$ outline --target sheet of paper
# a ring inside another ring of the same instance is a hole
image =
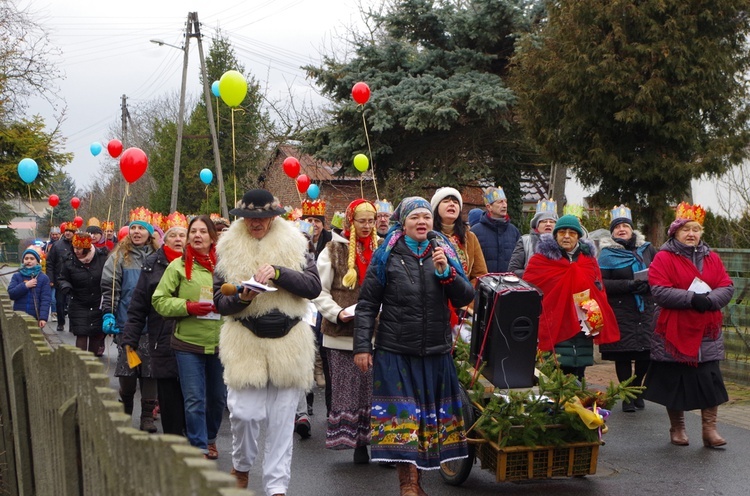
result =
[[[706,294],[711,292],[710,286],[699,278],[700,277],[695,277],[688,290],[698,294]]]
[[[213,304],[213,288],[210,286],[201,286],[200,295],[199,302],[209,302]],[[198,319],[215,320],[221,320],[221,315],[215,312],[211,312],[203,316],[197,316]]]
[[[343,309],[344,315],[347,316],[354,316],[355,314],[357,304],[356,303],[352,305]]]
[[[634,280],[641,280],[648,281],[648,268],[645,269],[640,271],[638,271],[634,272]]]
[[[240,282],[241,285],[259,293],[270,291],[276,291],[278,288],[258,283],[253,277],[249,280]]]

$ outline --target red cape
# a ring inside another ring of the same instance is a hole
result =
[[[574,337],[581,329],[572,295],[588,289],[591,297],[599,304],[603,317],[603,328],[594,340],[598,345],[619,341],[620,333],[616,318],[609,304],[605,291],[599,289],[595,283],[597,281],[603,287],[599,266],[594,258],[581,253],[573,264],[564,257],[558,260],[553,260],[537,252],[530,260],[524,273],[523,279],[539,287],[543,291],[542,310],[539,326],[538,346],[541,351],[552,351],[556,344]]]

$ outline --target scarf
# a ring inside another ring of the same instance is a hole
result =
[[[625,249],[611,248],[604,248],[597,259],[601,270],[612,270],[630,267],[633,273],[643,270],[647,268],[643,260],[643,253],[651,243],[647,242],[638,247],[634,246],[635,235],[630,240],[626,241],[615,239],[617,243],[623,245]],[[634,296],[639,312],[644,312],[645,308],[643,296],[636,294]]]
[[[21,275],[32,278],[37,277],[41,271],[41,265],[37,264],[35,266],[31,267],[23,266],[19,271]]]
[[[208,254],[201,254],[194,250],[191,245],[188,244],[184,253],[186,280],[191,280],[193,263],[196,262],[211,273],[213,274],[216,263],[216,256],[215,245],[211,244],[210,249]]]
[[[700,347],[703,338],[716,339],[721,331],[722,315],[721,310],[713,310],[700,313],[693,309],[683,309],[661,308],[655,330],[665,341],[666,351],[679,362],[697,366]],[[719,256],[710,251],[703,259],[703,269],[700,273],[690,258],[663,250],[656,255],[649,269],[649,281],[651,285],[687,290],[697,276],[713,289],[733,285],[727,273]]]
[[[177,258],[181,257],[183,253],[179,251],[169,248],[165,243],[162,247],[166,257],[167,261],[171,263],[171,262]]]
[[[76,257],[78,261],[84,265],[88,265],[93,259],[96,251],[97,250],[93,248],[89,250],[89,252],[84,258],[80,258]]]
[[[530,260],[524,273],[524,280],[539,287],[543,291],[542,312],[539,323],[538,349],[545,351],[552,351],[555,345],[573,337],[579,333],[581,328],[572,294],[586,290],[590,290],[590,297],[597,301],[602,312],[604,325],[594,340],[598,344],[612,343],[620,339],[619,328],[614,314],[609,304],[605,291],[599,289],[595,283],[602,280],[597,261],[582,248],[582,252],[574,262],[570,262],[566,257],[552,259],[538,252]]]

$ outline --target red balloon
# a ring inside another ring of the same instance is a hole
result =
[[[145,153],[140,148],[129,148],[123,152],[120,158],[120,169],[124,178],[128,183],[132,183],[139,179],[145,172],[148,166],[148,159]]]
[[[294,179],[299,175],[300,169],[300,164],[298,160],[294,157],[287,157],[283,163],[283,169],[285,174],[289,177]]]
[[[117,237],[118,241],[122,241],[123,239],[129,235],[129,231],[130,229],[128,225],[121,227],[119,231],[118,232]]]
[[[59,227],[60,227],[61,234],[62,233],[64,233],[66,229],[66,226],[67,222],[62,222]]]
[[[55,194],[53,194],[49,196],[48,201],[49,205],[54,208],[55,207],[59,204],[59,196]]]
[[[83,223],[83,218],[79,216],[77,216],[73,219],[73,223],[79,228],[82,227]]]
[[[80,199],[76,197],[72,197],[74,198],[71,198],[70,203],[71,207],[75,209],[78,209],[80,205]]]
[[[358,82],[353,86],[352,91],[352,96],[355,102],[362,105],[368,101],[370,97],[370,88],[366,83],[362,82]]]
[[[121,140],[114,139],[109,141],[107,145],[107,149],[109,153],[112,158],[117,158],[122,153],[123,147]]]
[[[300,193],[305,193],[308,189],[311,183],[310,179],[307,175],[303,174],[296,177],[296,182],[297,188]]]

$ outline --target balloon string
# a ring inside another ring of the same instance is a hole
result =
[[[205,189],[206,191],[206,213],[209,214],[210,214],[209,197],[209,193],[208,186],[207,184]]]
[[[233,169],[234,191],[234,204],[237,205],[237,187],[236,164],[236,158],[235,137],[234,108],[232,108],[231,117],[231,123],[232,147]]]
[[[122,219],[124,214],[124,206],[127,196],[129,196],[129,183],[126,183],[125,192],[125,193],[122,200],[121,207],[120,215],[120,219]]]
[[[50,221],[50,229],[53,225],[54,227],[53,217],[54,219],[54,208],[53,206],[51,210]]]
[[[110,197],[110,201],[108,211],[107,218],[106,220],[107,224],[109,223],[111,214],[112,198],[113,197]],[[106,236],[106,233],[105,234]]]
[[[372,155],[371,147],[365,118],[364,109],[362,109],[363,126],[364,128],[368,150],[370,163],[372,171],[373,184],[378,202],[380,200],[378,191],[377,186],[375,170],[375,164]],[[364,198],[363,189],[362,190],[362,198]]]
[[[219,115],[219,97],[216,97],[216,125],[217,137],[219,134],[219,130],[220,132],[219,126],[220,122]]]
[[[27,183],[29,198],[29,209],[33,211],[33,205],[30,187],[30,183]],[[36,222],[34,222],[33,237],[36,238]]]

